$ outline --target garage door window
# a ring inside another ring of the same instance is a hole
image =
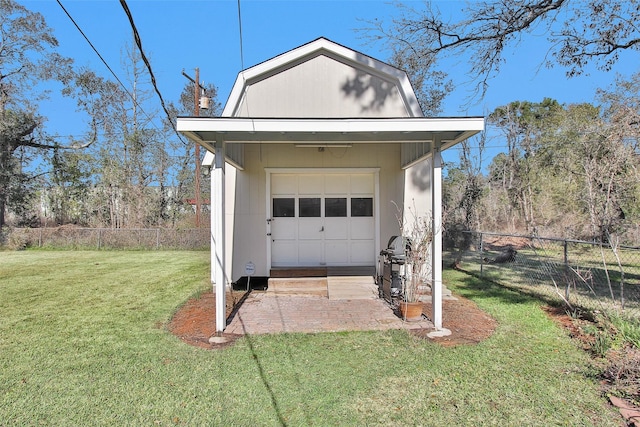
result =
[[[347,203],[346,198],[325,198],[325,217],[347,217]]]
[[[373,198],[351,198],[351,217],[373,217]]]
[[[273,217],[295,217],[295,198],[273,198]]]
[[[320,217],[321,211],[321,198],[299,198],[299,217]]]

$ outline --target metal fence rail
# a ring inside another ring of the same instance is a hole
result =
[[[160,228],[146,229],[121,229],[99,228],[86,228],[62,226],[55,228],[20,228],[12,229],[7,240],[13,246],[17,248],[31,247],[71,249],[176,249],[197,250],[208,249],[210,245],[210,229],[206,228],[192,229],[164,229]]]
[[[460,262],[462,268],[504,285],[520,289],[557,302],[563,302],[572,308],[579,307],[630,317],[640,317],[640,248],[564,239],[482,232],[469,232],[471,239],[464,239],[466,247],[457,247],[448,253],[451,262]]]

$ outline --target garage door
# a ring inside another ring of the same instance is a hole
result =
[[[319,173],[299,174],[275,174],[271,175],[271,213],[269,222],[271,237],[271,258],[273,267],[314,266],[375,266],[374,175],[369,173],[343,173],[323,174]]]

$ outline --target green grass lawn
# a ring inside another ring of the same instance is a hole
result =
[[[165,325],[178,306],[208,285],[208,252],[72,251],[0,252],[0,425],[133,425],[316,426],[411,425],[440,426],[463,425],[621,425],[616,411],[608,407],[589,368],[589,358],[570,341],[566,334],[545,316],[536,301],[458,272],[446,271],[447,286],[475,301],[500,322],[496,334],[479,345],[445,348],[431,342],[415,339],[403,331],[276,335],[244,337],[225,350],[213,351],[190,347],[167,332]]]

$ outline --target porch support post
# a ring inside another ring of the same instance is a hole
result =
[[[432,194],[432,228],[433,232],[432,249],[432,320],[436,330],[442,330],[442,167],[441,146],[440,137],[436,136],[433,141],[432,148],[432,166],[431,170]]]
[[[215,153],[214,168],[212,172],[212,219],[211,264],[216,300],[216,333],[219,334],[223,332],[226,326],[226,298],[225,245],[226,241],[225,236],[225,143],[219,138],[215,144]]]
[[[216,273],[217,271],[215,251],[215,245],[216,239],[215,237],[217,220],[216,215],[216,209],[218,202],[215,195],[216,190],[216,182],[214,178],[215,174],[215,156],[212,164],[211,164],[209,173],[210,175],[210,196],[211,194],[210,208],[210,278],[211,283],[214,287],[213,290],[215,294]]]

